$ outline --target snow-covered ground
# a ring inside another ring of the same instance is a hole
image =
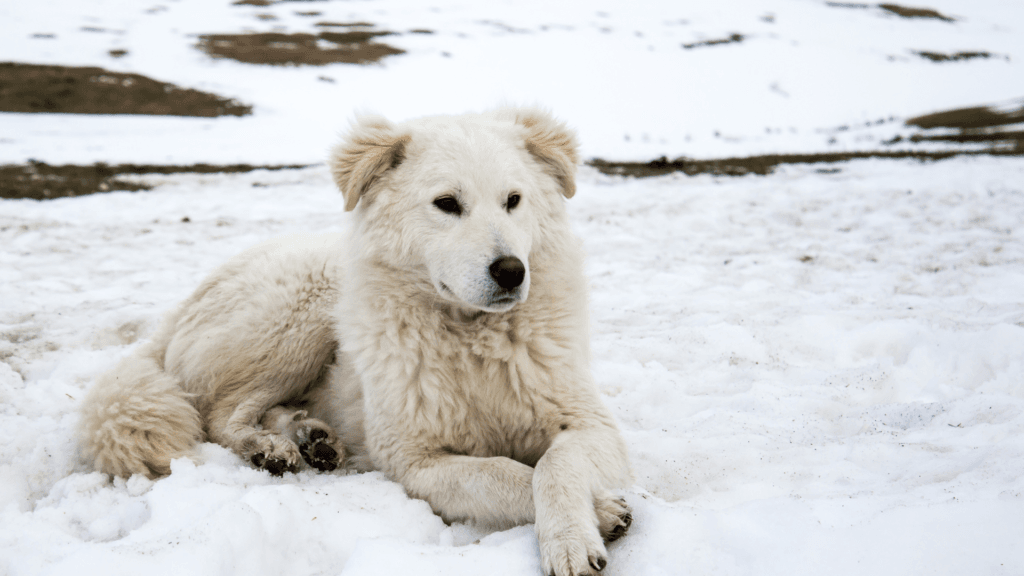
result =
[[[318,163],[353,109],[372,109],[398,121],[421,115],[485,109],[503,100],[547,105],[581,131],[584,156],[644,161],[661,156],[720,157],[764,153],[870,149],[899,132],[904,118],[944,109],[1000,102],[1024,95],[1024,3],[1006,0],[934,0],[926,5],[958,21],[899,17],[873,5],[812,0],[718,0],[710,3],[673,0],[525,0],[494,2],[391,0],[278,3],[268,7],[232,6],[229,0],[97,1],[48,0],[45,4],[13,1],[0,4],[0,60],[69,65],[98,65],[239,99],[256,107],[253,117],[221,119],[109,117],[70,118],[59,115],[8,114],[0,120],[0,163],[36,158],[52,163],[119,162],[178,163]],[[368,22],[400,34],[379,39],[408,52],[371,66],[269,67],[212,59],[194,47],[200,34],[252,31],[316,32],[315,22]],[[938,63],[914,54],[922,53],[988,52],[990,58]],[[683,45],[727,38],[740,33],[743,42],[683,49]],[[110,49],[128,50],[126,57],[110,58]],[[429,35],[408,33],[419,28],[435,31]]]
[[[828,166],[785,166],[769,177],[670,176],[644,180],[611,178],[584,167],[569,212],[589,251],[595,379],[627,436],[637,480],[626,494],[636,518],[628,536],[611,545],[607,574],[888,574],[1024,574],[1024,226],[1024,159],[979,157],[933,162],[866,160]],[[544,103],[580,130],[585,155],[616,159],[872,148],[899,120],[867,130],[826,131],[839,126],[1024,96],[1024,8],[1019,3],[935,1],[927,5],[959,21],[901,19],[875,7],[843,8],[810,1],[512,3],[296,2],[261,8],[188,0],[151,5],[111,0],[104,2],[5,3],[0,9],[0,60],[104,66],[241,99],[256,106],[253,117],[208,119],[0,114],[0,161],[317,163],[354,108],[372,108],[394,118],[485,108],[501,100]],[[156,189],[45,201],[0,200],[0,574],[330,574],[540,574],[536,542],[531,526],[491,533],[466,525],[448,526],[382,475],[300,474],[271,478],[217,445],[203,444],[201,462],[178,461],[167,478],[116,480],[88,471],[75,446],[76,404],[95,376],[124,355],[217,263],[259,240],[289,232],[344,229],[349,221],[322,165],[302,170],[145,177]],[[385,30],[433,29],[437,33],[386,38],[409,53],[369,67],[269,68],[207,59],[187,35],[273,28],[307,32],[318,19],[373,22]],[[936,64],[909,52],[983,50],[1009,57]],[[679,46],[735,33],[750,35],[745,42],[685,50]],[[105,55],[118,46],[131,52],[117,61]],[[315,20],[294,13],[322,10]]]

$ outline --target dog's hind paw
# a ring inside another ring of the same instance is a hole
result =
[[[327,432],[321,429],[315,429],[310,432],[308,441],[303,442],[299,444],[299,450],[304,460],[312,467],[320,471],[333,471],[339,466],[341,458],[339,452],[328,444],[328,440],[329,436]]]
[[[281,476],[286,472],[296,472],[297,466],[289,464],[287,460],[279,458],[268,458],[262,453],[254,453],[250,459],[251,463],[258,469],[265,470],[274,476]]]
[[[339,467],[343,458],[344,451],[338,439],[325,427],[308,427],[298,429],[299,443],[299,451],[305,461],[312,467],[322,472],[333,471]],[[306,422],[312,421],[319,425],[319,421],[310,419]]]

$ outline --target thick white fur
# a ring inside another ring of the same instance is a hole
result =
[[[608,492],[631,479],[622,436],[594,388],[590,368],[587,301],[581,245],[570,231],[563,203],[575,193],[576,142],[572,132],[543,112],[527,109],[503,109],[485,114],[427,118],[396,126],[376,116],[360,118],[331,156],[331,171],[356,219],[351,237],[304,236],[272,241],[245,252],[215,271],[164,323],[154,339],[98,381],[83,404],[82,442],[100,470],[115,474],[166,474],[172,458],[189,455],[197,442],[205,438],[230,447],[247,459],[257,454],[296,466],[301,462],[297,445],[319,428],[353,470],[380,469],[447,519],[509,526],[535,521],[545,573],[574,576],[601,570],[607,558],[602,537],[617,536],[629,526],[629,507]],[[521,287],[500,294],[487,270],[501,257],[517,257],[527,268]],[[452,195],[463,209],[458,216],[438,209],[433,200]],[[513,210],[506,204],[513,193],[522,199]]]

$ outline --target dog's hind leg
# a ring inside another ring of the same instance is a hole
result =
[[[266,470],[277,477],[287,471],[295,472],[301,460],[301,454],[295,441],[274,429],[261,429],[257,427],[262,418],[277,404],[287,399],[257,394],[241,400],[231,398],[219,403],[211,409],[208,422],[208,434],[211,440],[230,448],[257,467]],[[263,387],[264,392],[273,390]]]
[[[284,405],[278,405],[267,411],[260,422],[262,428],[287,437],[298,444],[299,452],[308,465],[320,471],[332,471],[340,466],[344,457],[344,447],[339,437],[329,425],[321,420],[309,417],[306,410]]]

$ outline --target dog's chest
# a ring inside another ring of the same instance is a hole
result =
[[[550,387],[543,368],[536,366],[526,343],[518,341],[511,331],[479,330],[447,334],[458,341],[448,343],[460,352],[447,358],[437,366],[425,366],[422,372],[425,410],[423,414],[430,421],[426,428],[441,431],[443,444],[455,452],[479,457],[506,456],[533,466],[547,448],[553,435],[552,425],[560,409],[547,393]]]

